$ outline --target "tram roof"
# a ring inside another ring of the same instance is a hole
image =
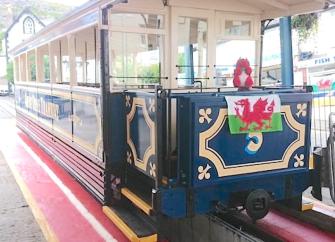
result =
[[[254,1],[246,0],[167,0],[166,3],[171,6],[190,7],[216,10],[223,10],[248,14],[256,14],[261,16],[261,19],[265,19],[274,18],[282,16],[290,16],[303,13],[321,10],[325,7],[327,0],[252,0]],[[137,4],[143,4],[149,2],[148,6],[160,5],[162,9],[165,0],[92,0],[64,16],[61,20],[55,22],[47,26],[35,35],[12,49],[8,53],[14,56],[23,52],[45,44],[53,40],[61,37],[72,32],[75,32],[98,23],[99,13],[100,8],[108,4],[118,4],[126,1],[128,5]]]

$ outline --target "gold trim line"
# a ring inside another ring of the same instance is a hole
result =
[[[150,216],[152,212],[152,208],[149,204],[144,201],[139,197],[127,188],[122,188],[121,190],[121,194],[123,195],[133,203],[140,209],[145,213]]]
[[[314,205],[312,202],[307,202],[309,203],[303,203],[301,209],[301,211],[305,211],[312,210]]]

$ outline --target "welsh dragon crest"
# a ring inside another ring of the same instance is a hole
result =
[[[244,126],[245,127],[240,127],[240,131],[246,131],[250,129],[251,124],[255,123],[258,125],[253,130],[271,129],[272,117],[274,109],[275,104],[274,99],[268,106],[268,98],[265,98],[263,101],[261,97],[254,103],[251,111],[251,105],[248,97],[244,99],[241,99],[234,103],[236,104],[235,108],[236,116],[243,122]],[[244,111],[240,112],[240,111],[240,107],[242,107]]]

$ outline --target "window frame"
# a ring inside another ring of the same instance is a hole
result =
[[[213,76],[214,74],[212,66],[214,65],[214,61],[216,56],[215,51],[215,37],[215,17],[214,19],[215,11],[213,10],[207,10],[191,8],[175,7],[171,7],[171,33],[173,33],[175,37],[171,39],[171,79],[170,88],[175,88],[182,87],[178,85],[178,79],[176,79],[178,75],[178,38],[175,36],[178,35],[178,17],[187,17],[205,19],[207,20],[207,65],[209,66],[207,70],[207,75],[208,79],[206,84],[209,87],[213,86]]]
[[[215,49],[216,49],[218,41],[221,40],[221,41],[244,40],[255,41],[255,53],[254,57],[255,65],[253,68],[253,72],[255,77],[254,80],[254,85],[259,85],[259,74],[260,52],[260,27],[257,23],[261,21],[259,15],[249,15],[235,14],[227,12],[221,11],[215,11]],[[224,29],[225,31],[225,24],[227,20],[236,21],[250,21],[251,25],[250,26],[250,35],[248,36],[230,35],[226,35]],[[215,67],[216,63],[216,50],[215,51],[215,56],[213,68],[213,76],[216,77],[216,69]],[[216,78],[212,78],[214,79],[214,86],[216,81]],[[221,29],[224,31],[221,33]]]
[[[162,62],[161,69],[161,76],[164,77],[168,76],[169,64],[168,59],[169,61],[169,41],[170,43],[169,34],[169,18],[168,11],[165,7],[164,10],[136,9],[125,9],[119,8],[121,9],[110,9],[108,15],[108,31],[109,31],[108,35],[110,40],[112,32],[128,33],[141,34],[148,34],[159,35],[163,37],[163,47],[160,47],[163,52],[161,58]],[[111,22],[111,14],[115,13],[125,14],[129,13],[140,14],[149,14],[162,15],[164,19],[163,23],[163,27],[160,29],[147,28],[135,27],[128,27],[114,26]],[[168,87],[169,80],[164,78],[160,79],[160,84],[164,87]],[[114,89],[124,88],[124,86],[114,85],[115,84],[111,81],[110,89],[111,93]],[[109,48],[109,58],[110,68],[112,68],[112,59],[111,48]],[[133,87],[136,89],[143,89],[141,88]]]

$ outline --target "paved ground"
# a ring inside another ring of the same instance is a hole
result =
[[[33,216],[33,215],[20,190],[0,150],[0,242],[41,242],[45,240],[41,231]],[[6,97],[0,97],[0,119],[9,119],[13,118],[2,105],[7,104],[5,108],[14,102]]]

